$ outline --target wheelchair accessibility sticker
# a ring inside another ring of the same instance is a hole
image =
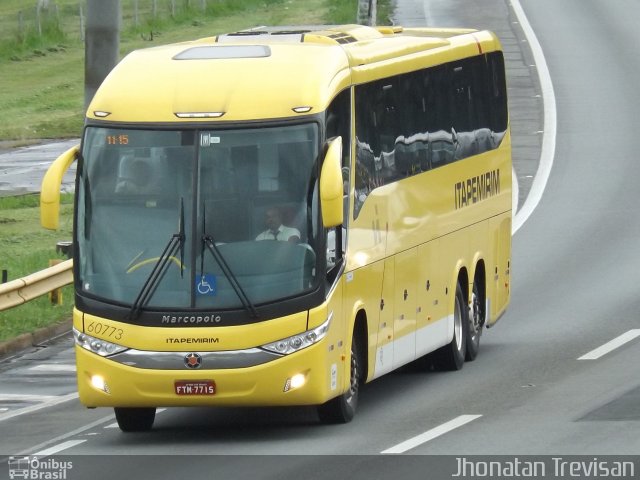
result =
[[[211,274],[205,274],[201,275],[195,275],[195,286],[197,294],[201,296],[215,296],[217,293],[216,276]]]

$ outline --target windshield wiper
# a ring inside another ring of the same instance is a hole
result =
[[[165,247],[146,280],[132,305],[129,314],[129,319],[132,320],[136,319],[153,295],[166,271],[172,259],[179,249],[180,253],[180,275],[183,279],[184,263],[184,250],[185,240],[184,201],[181,197],[181,204],[178,233],[174,233]]]
[[[206,233],[206,220],[205,207],[203,204],[203,232],[201,248],[201,267],[200,269],[201,279],[204,275],[204,257],[205,245],[211,253],[214,259],[220,267],[243,306],[251,315],[254,319],[258,317],[258,313],[234,274],[216,245],[212,236]]]

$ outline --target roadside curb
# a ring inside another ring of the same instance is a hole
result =
[[[0,359],[22,352],[26,350],[40,346],[43,343],[51,340],[56,337],[63,335],[71,331],[72,320],[70,319],[60,323],[38,329],[34,332],[22,334],[15,338],[6,341],[0,342]]]

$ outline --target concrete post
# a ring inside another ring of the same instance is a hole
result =
[[[85,109],[87,108],[99,86],[111,70],[119,61],[119,41],[121,18],[120,0],[87,0],[86,28],[85,41]]]
[[[374,26],[376,25],[377,5],[377,0],[359,0],[358,3],[357,19],[357,23],[363,25]]]
[[[358,0],[357,19],[357,23],[361,25],[368,25],[369,0]]]

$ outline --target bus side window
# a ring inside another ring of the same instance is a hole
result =
[[[358,217],[359,212],[369,194],[376,187],[376,152],[379,152],[379,136],[377,130],[377,121],[375,107],[371,105],[371,99],[375,97],[376,82],[369,84],[360,85],[355,88],[356,144],[354,196],[354,218]]]
[[[488,55],[489,80],[491,92],[490,99],[490,129],[494,133],[496,146],[501,141],[507,129],[508,117],[508,113],[506,91],[506,85],[503,54],[500,52],[493,52]]]
[[[337,96],[327,110],[326,125],[326,140],[338,136],[342,137],[343,150],[342,153],[342,167],[349,167],[350,149],[350,123],[351,118],[350,113],[350,108],[351,100],[350,90],[345,90]]]

